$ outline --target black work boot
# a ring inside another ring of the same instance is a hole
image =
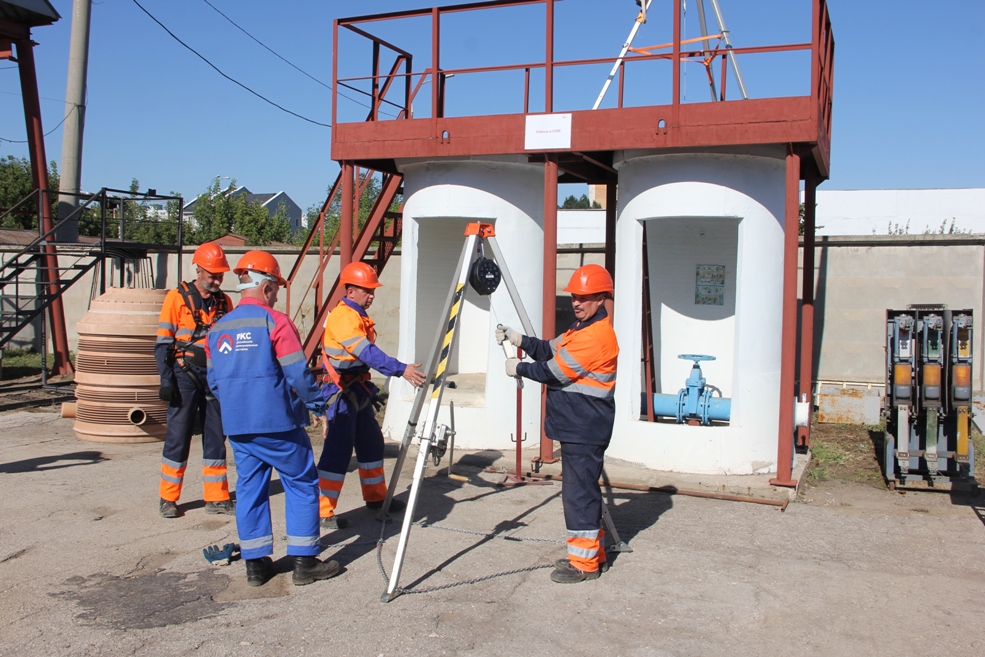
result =
[[[345,528],[349,525],[348,521],[333,515],[333,516],[326,518],[320,518],[320,528],[324,530],[337,530]]]
[[[267,582],[273,574],[273,563],[270,557],[264,557],[257,559],[249,559],[245,560],[246,568],[247,582],[249,586],[257,587],[261,586]]]
[[[230,499],[220,501],[206,502],[205,509],[205,514],[214,514],[235,515],[235,503]]]
[[[564,558],[562,559],[558,559],[555,563],[555,568],[560,569],[570,567],[570,562],[568,558]],[[599,570],[601,573],[605,573],[609,570],[609,565],[608,561],[600,563]]]
[[[340,566],[338,562],[333,560],[321,561],[312,556],[294,556],[294,562],[293,581],[294,585],[299,586],[310,584],[318,580],[328,579],[336,575],[340,572]]]
[[[568,583],[576,583],[593,579],[597,579],[600,575],[600,571],[589,572],[583,571],[569,564],[562,567],[557,567],[551,574],[551,580],[557,583],[567,584]]]
[[[167,500],[161,498],[159,505],[159,512],[162,517],[171,519],[176,518],[180,515],[177,506],[176,502]]]

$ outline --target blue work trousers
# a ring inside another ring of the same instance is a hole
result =
[[[384,457],[384,440],[381,429],[376,419],[374,406],[370,402],[361,410],[356,411],[345,395],[339,395],[328,410],[328,424],[327,435],[321,456],[318,462],[318,470],[343,476],[347,471],[354,450],[361,468],[365,464],[381,465]],[[360,402],[369,402],[365,397],[359,397]]]
[[[562,500],[566,527],[569,532],[594,531],[600,529],[602,516],[602,496],[599,481],[604,463],[604,453],[607,445],[595,445],[561,442],[562,478]]]
[[[273,553],[273,540],[269,501],[269,488],[272,468],[277,470],[284,490],[286,508],[287,554],[295,556],[316,556],[320,550],[319,540],[318,483],[310,440],[302,428],[289,431],[264,435],[237,435],[228,437],[234,453],[237,474],[236,493],[237,498],[236,511],[237,527],[243,559],[256,559]]]
[[[206,369],[197,368],[193,370],[198,377],[203,387],[199,388],[192,376],[174,366],[174,379],[179,395],[179,399],[169,404],[167,411],[167,425],[163,450],[163,458],[175,468],[184,466],[187,461],[193,434],[202,431],[203,457],[207,463],[221,461],[224,465],[226,456],[225,438],[222,427],[219,402],[210,395],[206,399]]]

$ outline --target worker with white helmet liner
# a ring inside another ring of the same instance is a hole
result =
[[[388,376],[400,376],[416,387],[424,383],[425,376],[418,364],[406,364],[389,356],[377,346],[375,324],[366,311],[374,301],[376,289],[382,286],[374,269],[368,263],[354,262],[344,267],[340,274],[339,284],[343,287],[343,298],[326,319],[322,346],[325,375],[323,394],[327,404],[327,423],[323,431],[325,442],[318,466],[321,525],[322,529],[340,529],[347,523],[334,515],[353,450],[356,455],[363,498],[367,508],[381,508],[387,492],[383,466],[384,441],[381,429],[375,417],[374,406],[379,390],[370,380],[370,368]],[[398,500],[391,500],[390,510],[399,511],[404,505]]]
[[[325,404],[313,375],[309,372],[297,329],[287,315],[273,309],[280,286],[286,285],[275,257],[265,251],[250,251],[243,255],[235,269],[242,298],[238,306],[215,324],[209,334],[207,349],[209,386],[223,407],[222,425],[232,447],[236,462],[237,524],[242,556],[246,563],[247,584],[260,587],[274,574],[272,561],[273,541],[269,502],[270,469],[276,469],[285,492],[286,513],[287,554],[294,557],[293,583],[299,586],[335,576],[340,568],[336,561],[320,561],[317,476],[311,444],[304,427],[309,424],[309,411],[324,416]]]
[[[568,558],[559,560],[550,578],[557,583],[574,583],[597,578],[607,567],[602,524],[602,498],[599,480],[603,466],[604,453],[610,441],[615,413],[614,397],[618,344],[604,303],[613,293],[613,279],[602,266],[591,264],[576,269],[565,291],[572,293],[572,305],[577,322],[555,340],[540,340],[499,324],[495,338],[500,345],[505,339],[520,348],[536,362],[529,363],[510,357],[506,364],[506,375],[513,377],[518,375],[548,385],[547,405],[544,428],[547,437],[560,442],[563,473],[562,499],[567,530]]]
[[[168,402],[167,427],[162,455],[159,512],[162,517],[175,518],[179,516],[177,504],[181,492],[193,433],[202,432],[203,460],[202,474],[206,514],[232,514],[235,510],[228,491],[225,439],[222,431],[219,406],[208,391],[206,384],[205,339],[210,327],[233,307],[231,299],[219,289],[225,273],[230,269],[222,247],[211,242],[200,245],[195,251],[192,259],[196,272],[196,280],[188,282],[180,282],[178,287],[169,291],[162,306],[155,349],[155,357],[160,378],[159,399]]]

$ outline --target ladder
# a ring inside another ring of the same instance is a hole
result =
[[[446,382],[448,361],[457,340],[459,323],[467,289],[470,285],[481,295],[491,294],[502,281],[506,286],[526,336],[536,336],[536,332],[529,318],[495,237],[494,226],[476,221],[465,226],[465,241],[457,266],[457,274],[446,299],[427,363],[425,383],[417,391],[379,518],[385,522],[411,442],[416,435],[420,443],[408,500],[405,510],[393,568],[381,601],[389,602],[401,593],[398,585],[428,457],[437,465],[454,439],[454,428],[436,423]],[[602,504],[603,518],[619,551],[632,551],[619,537],[606,505]],[[430,402],[427,415],[419,433],[418,422],[426,399]],[[487,246],[493,258],[485,258]]]

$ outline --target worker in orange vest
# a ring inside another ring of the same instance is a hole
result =
[[[335,510],[352,454],[355,449],[364,503],[371,508],[381,508],[387,492],[383,465],[384,439],[374,413],[374,406],[379,390],[370,380],[370,368],[388,376],[400,376],[416,387],[423,384],[425,377],[418,364],[406,364],[389,356],[375,345],[376,336],[375,323],[366,313],[375,298],[375,290],[381,286],[374,269],[366,263],[356,262],[348,265],[341,271],[339,284],[344,288],[344,297],[327,317],[323,337],[323,363],[326,373],[322,391],[327,403],[327,424],[323,425],[324,447],[317,466],[319,478],[321,529],[340,529],[348,523],[335,517]],[[390,510],[399,511],[404,505],[398,500],[392,500]]]
[[[211,514],[233,514],[235,510],[228,491],[225,442],[218,403],[208,390],[205,345],[206,335],[214,323],[233,308],[230,298],[219,289],[224,275],[230,268],[222,248],[215,243],[204,243],[197,248],[192,259],[196,272],[196,280],[189,282],[182,282],[167,294],[161,311],[155,353],[160,380],[159,399],[168,402],[167,425],[161,468],[159,514],[166,518],[179,517],[177,502],[180,496],[193,433],[202,432],[205,512]]]
[[[613,295],[613,281],[608,272],[599,265],[589,264],[576,269],[564,291],[572,293],[572,306],[577,321],[559,337],[550,341],[523,335],[514,329],[501,325],[495,330],[498,344],[506,340],[520,348],[535,361],[531,363],[509,358],[506,363],[506,372],[509,377],[521,376],[548,385],[544,430],[547,436],[560,442],[563,473],[562,499],[567,533],[568,557],[557,562],[550,579],[559,583],[574,583],[596,578],[607,568],[602,525],[602,498],[599,480],[604,462],[604,453],[610,441],[615,414],[614,398],[618,345],[604,302]]]

